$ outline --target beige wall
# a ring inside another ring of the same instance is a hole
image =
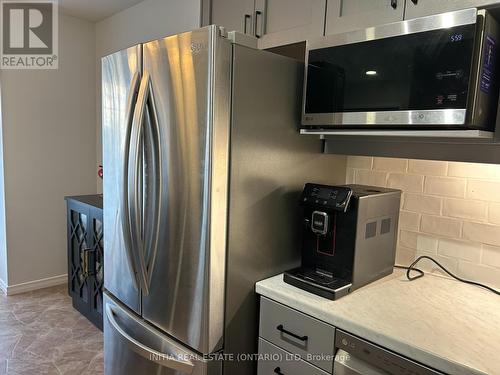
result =
[[[64,196],[95,193],[96,160],[95,123],[96,104],[95,99],[95,33],[94,24],[60,14],[59,27],[59,70],[5,70],[1,72],[3,103],[3,134],[8,265],[8,286],[67,274],[66,239],[66,217]]]
[[[96,24],[97,84],[97,158],[98,164],[102,164],[101,114],[100,110],[101,102],[101,87],[100,58],[111,53],[136,44],[197,28],[201,25],[201,15],[200,0],[146,0],[136,5],[116,14]],[[97,179],[97,189],[102,192],[102,181]]]
[[[347,164],[347,182],[389,187],[403,189],[403,194],[397,255],[398,264],[407,265],[419,255],[430,255],[460,276],[500,287],[500,165],[481,164],[369,157],[349,156]],[[422,265],[430,263],[423,261]]]

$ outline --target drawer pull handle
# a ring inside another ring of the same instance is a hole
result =
[[[302,341],[306,341],[308,340],[308,336],[307,335],[301,336],[298,335],[285,329],[281,323],[280,325],[278,325],[276,329],[281,332]]]
[[[282,373],[280,367],[276,367],[274,370],[274,374],[275,373],[279,375],[284,375],[286,374]]]

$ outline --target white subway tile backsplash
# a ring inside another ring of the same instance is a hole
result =
[[[405,196],[403,206],[405,210],[416,212],[431,214],[439,215],[441,212],[441,206],[442,198],[434,196],[428,196],[420,194],[405,193]]]
[[[477,201],[465,199],[461,199],[445,198],[443,204],[443,210],[442,212],[444,216],[447,216],[459,218],[477,220],[482,221],[487,219],[487,212],[488,206],[486,202],[482,201]]]
[[[483,250],[481,263],[492,266],[500,268],[500,247],[485,245],[483,245]]]
[[[424,176],[419,175],[415,175],[400,173],[390,173],[387,180],[387,187],[393,188],[400,189],[407,192],[419,193],[423,191]]]
[[[417,256],[424,255],[433,257],[459,276],[500,287],[500,165],[386,158],[357,157],[348,157],[347,181],[364,184],[401,189],[403,191],[400,215],[400,225],[396,258],[398,264],[409,265]],[[425,261],[417,266],[432,272],[440,272],[436,266]]]
[[[438,245],[438,239],[424,234],[419,233],[417,236],[417,248],[416,246],[417,251],[423,251],[433,253],[437,253]]]
[[[460,178],[442,177],[426,176],[425,181],[425,186],[424,190],[426,194],[438,195],[450,197],[465,197],[466,185],[466,180]]]
[[[392,158],[387,158],[379,157],[374,159],[373,164],[373,169],[377,170],[381,170],[395,172],[407,172],[408,160],[404,159]]]
[[[422,215],[421,222],[420,230],[423,232],[437,235],[445,237],[458,238],[460,237],[462,224],[459,220],[437,216],[426,215]]]
[[[469,178],[485,179],[494,180],[500,180],[500,165],[474,163],[450,162],[448,169],[448,175],[451,176]]]
[[[416,254],[416,250],[414,249],[408,248],[404,246],[399,246],[397,247],[396,256],[396,264],[398,265],[409,266],[415,259]]]
[[[467,188],[467,198],[473,199],[482,200],[493,202],[500,202],[500,182],[487,181],[477,180],[469,180]]]
[[[354,184],[355,182],[355,176],[356,170],[353,168],[349,168],[349,166],[346,170],[346,183],[349,184]]]
[[[417,248],[417,239],[418,233],[416,232],[405,230],[401,230],[399,234],[399,244],[402,246],[416,250]]]
[[[416,231],[419,229],[420,223],[420,214],[412,212],[402,210],[400,211],[399,220],[399,225],[400,229],[403,229]]]
[[[458,270],[459,275],[465,279],[474,280],[479,280],[483,283],[485,283],[492,287],[496,288],[500,288],[500,273],[498,268],[493,267],[465,261],[459,261]]]
[[[401,230],[399,236],[399,244],[405,247],[420,251],[436,254],[438,246],[438,239],[424,234],[412,231],[405,230]]]
[[[454,257],[473,262],[479,263],[481,256],[481,245],[462,241],[451,240],[441,239],[439,242],[438,253],[442,255],[450,257]]]
[[[429,176],[446,176],[448,169],[448,163],[439,161],[417,160],[409,160],[408,169],[409,173],[419,174]]]
[[[488,221],[493,224],[500,224],[500,204],[496,203],[491,203],[489,204],[488,215]]]
[[[361,169],[371,169],[372,167],[373,159],[372,157],[358,156],[349,156],[347,160],[347,167]]]
[[[416,257],[423,256],[428,256],[434,259],[439,262],[442,266],[446,268],[453,273],[457,273],[459,260],[457,258],[444,256],[437,254],[430,253],[421,251],[417,251]],[[419,263],[417,267],[427,272],[438,273],[442,275],[446,275],[435,263],[427,259],[424,259]]]
[[[385,172],[375,171],[371,170],[357,170],[355,176],[355,181],[357,184],[377,186],[386,187],[387,173]]]
[[[500,246],[500,226],[491,225],[489,224],[470,222],[464,222],[463,233],[463,237],[469,240],[496,246]]]

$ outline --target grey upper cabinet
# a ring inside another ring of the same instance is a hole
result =
[[[312,37],[318,37],[323,35],[327,0],[211,0],[211,18],[210,23],[223,26],[229,31],[238,31],[259,37],[259,48],[263,49],[300,42]]]
[[[326,35],[341,33],[387,23],[395,22],[403,20],[405,8],[405,0],[327,0]],[[427,0],[430,2],[435,0]],[[406,0],[408,2],[413,0]]]
[[[408,19],[446,12],[469,8],[480,7],[486,7],[492,5],[500,5],[500,0],[406,0],[406,8],[405,19]]]
[[[304,41],[309,38],[322,36],[324,32],[324,25],[326,6],[326,0],[256,0],[255,8],[256,26],[255,34],[259,39],[259,48],[263,49],[273,47]]]
[[[225,27],[228,31],[236,31],[253,35],[255,22],[254,16],[255,4],[255,0],[211,0],[211,21],[210,23]]]

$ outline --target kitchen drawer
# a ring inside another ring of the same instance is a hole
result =
[[[333,362],[334,344],[335,328],[327,324],[280,304],[263,297],[261,299],[259,336],[293,354],[298,354],[303,359],[330,373],[332,372]]]
[[[306,362],[261,338],[259,340],[259,353],[258,370],[257,375],[274,375],[278,374],[289,375],[328,375],[328,373]]]

